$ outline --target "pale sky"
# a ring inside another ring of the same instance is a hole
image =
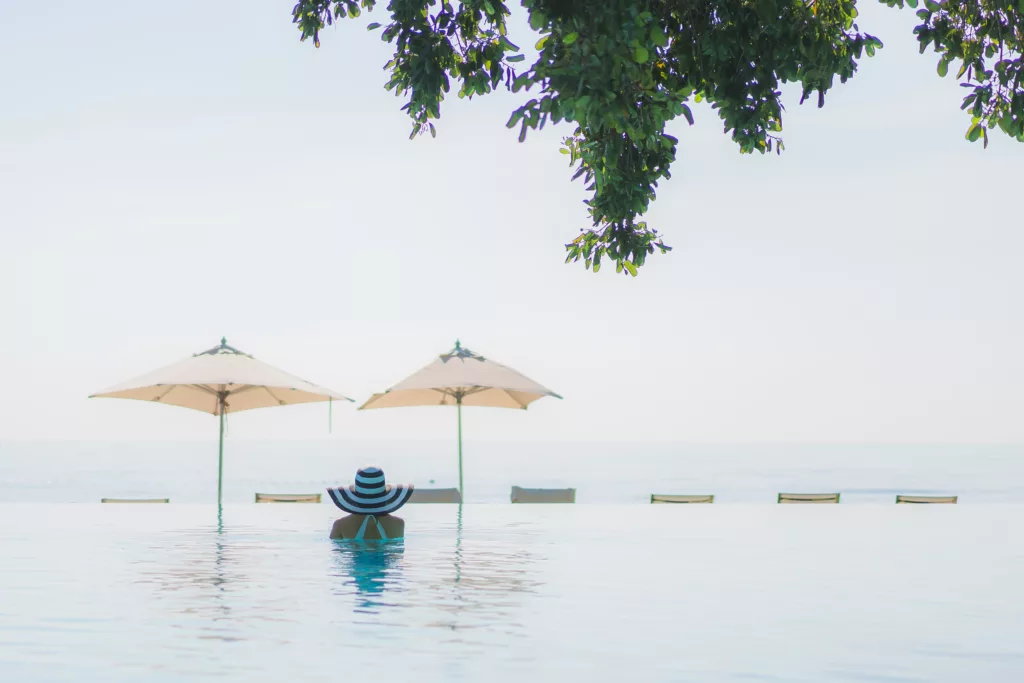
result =
[[[1020,192],[1024,147],[996,132],[987,151],[962,139],[970,120],[958,108],[964,90],[935,74],[936,55],[918,56],[913,13],[862,0],[860,25],[887,44],[852,81],[831,91],[822,111],[788,91],[783,156],[742,157],[710,109],[694,106],[697,125],[674,124],[681,156],[647,218],[676,250],[651,259],[636,279],[564,264],[563,245],[588,224],[582,183],[574,183],[557,141],[571,129],[557,126],[520,143],[503,125],[524,94],[445,102],[436,138],[407,139],[411,125],[383,85],[390,48],[363,27],[385,9],[326,31],[320,51],[299,42],[287,2],[84,3],[63,1],[0,6],[0,439],[214,439],[215,417],[137,401],[87,400],[86,395],[227,340],[262,360],[361,400],[412,373],[455,342],[518,369],[566,397],[536,403],[527,411],[467,410],[466,439],[890,442],[1024,442],[1024,318]],[[454,413],[444,409],[357,411],[336,405],[334,439],[446,439],[454,436]],[[232,438],[325,438],[326,405],[238,413],[230,426]],[[512,41],[531,46],[537,39],[518,20]]]

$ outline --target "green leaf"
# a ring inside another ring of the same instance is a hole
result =
[[[567,45],[571,45],[577,40],[578,36],[578,32],[567,33],[563,38],[563,44]]]
[[[521,62],[525,60],[525,56],[520,54],[518,55],[513,55],[505,58],[505,61],[511,63],[516,63]]]
[[[685,104],[681,104],[682,112],[683,115],[691,126],[694,125],[694,121],[692,113],[689,107]]]
[[[381,24],[376,22],[372,22],[374,23],[370,23],[367,27],[367,30],[370,31],[380,28]]]
[[[982,133],[982,128],[979,123],[974,123],[969,129],[966,135],[966,139],[971,142],[974,142],[978,140]]]
[[[484,0],[484,7],[489,15],[495,14],[495,10],[492,4],[488,0]]]
[[[628,271],[631,276],[636,277],[637,275],[637,269],[635,265],[631,262],[625,259],[622,263],[623,267]]]
[[[912,8],[912,9],[916,9],[918,6],[918,0],[906,0],[906,5]]]
[[[634,58],[636,62],[641,64],[646,63],[649,58],[649,52],[645,47],[638,45],[635,49],[634,54]]]
[[[551,35],[544,35],[535,45],[535,50],[542,50],[548,39]]]
[[[657,25],[651,28],[651,41],[655,46],[664,47],[668,45],[668,37]]]
[[[506,125],[507,128],[513,128],[520,120],[525,115],[525,111],[521,108],[512,113],[509,120]]]
[[[435,127],[433,123],[427,125],[429,125],[429,130],[432,137],[432,138],[436,138],[436,131]]]
[[[944,77],[947,75],[948,67],[948,63],[944,58],[938,63],[937,70],[939,77]]]
[[[925,0],[925,6],[930,12],[935,13],[940,11],[940,5],[934,0]]]

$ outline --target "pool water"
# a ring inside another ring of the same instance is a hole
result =
[[[0,681],[88,681],[273,680],[330,681],[404,678],[423,682],[458,681],[849,681],[983,682],[1020,680],[1024,672],[1024,505],[930,506],[858,505],[819,506],[729,505],[406,506],[407,537],[403,542],[358,546],[325,538],[336,511],[325,505],[228,505],[221,514],[208,505],[60,505],[0,504]]]

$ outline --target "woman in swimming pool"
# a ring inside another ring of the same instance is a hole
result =
[[[354,485],[328,489],[328,493],[337,507],[350,514],[335,521],[329,537],[333,539],[372,540],[392,540],[404,537],[404,520],[392,514],[409,501],[414,489],[413,485],[386,485],[383,471],[379,467],[367,466],[357,471]]]

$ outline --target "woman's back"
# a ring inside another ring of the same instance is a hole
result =
[[[386,540],[402,538],[404,534],[404,519],[388,514],[370,515],[350,514],[335,521],[330,536],[333,539],[372,540]]]

